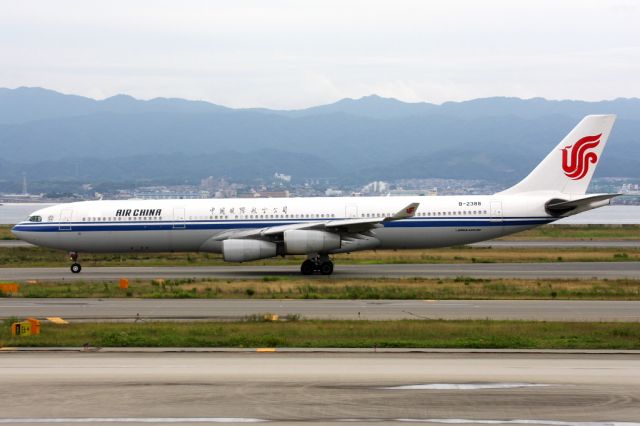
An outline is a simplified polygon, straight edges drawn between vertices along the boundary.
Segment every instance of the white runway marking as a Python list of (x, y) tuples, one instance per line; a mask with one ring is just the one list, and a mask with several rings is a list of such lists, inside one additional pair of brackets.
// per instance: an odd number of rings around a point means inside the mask
[[(134, 418), (28, 418), (0, 419), (0, 424), (59, 424), (70, 423), (74, 424), (93, 423), (207, 423), (259, 423), (275, 421), (284, 422), (295, 421), (285, 419), (271, 420), (252, 418), (222, 418), (218, 417), (170, 418)], [(640, 426), (640, 423), (632, 422), (603, 421), (597, 422), (581, 422), (546, 420), (520, 419), (508, 420), (460, 419), (430, 419), (408, 418), (391, 419), (365, 418), (350, 418), (346, 419), (321, 419), (330, 423), (370, 422), (384, 422), (433, 423), (475, 425), (499, 425), (503, 424), (512, 425), (534, 425), (557, 426)], [(316, 423), (319, 419), (314, 419), (309, 421)], [(306, 422), (303, 420), (294, 420), (298, 422)]]
[(80, 424), (85, 423), (253, 423), (268, 422), (268, 420), (252, 418), (220, 418), (216, 417), (174, 418), (137, 418), (132, 418), (28, 418), (0, 419), (0, 424), (22, 424), (37, 423), (46, 424), (69, 423), (76, 423)]
[(487, 420), (465, 419), (396, 419), (396, 421), (403, 422), (428, 423), (462, 424), (468, 424), (472, 425), (477, 424), (483, 425), (488, 424), (494, 424), (498, 425), (503, 424), (530, 425), (566, 426), (640, 426), (640, 423), (632, 422), (600, 421), (602, 422), (578, 422), (566, 421), (544, 420), (517, 419), (513, 420)]
[(498, 389), (523, 388), (524, 387), (543, 387), (554, 386), (547, 384), (515, 383), (436, 383), (431, 384), (403, 385), (400, 386), (384, 387), (380, 389), (393, 390), (475, 390)]

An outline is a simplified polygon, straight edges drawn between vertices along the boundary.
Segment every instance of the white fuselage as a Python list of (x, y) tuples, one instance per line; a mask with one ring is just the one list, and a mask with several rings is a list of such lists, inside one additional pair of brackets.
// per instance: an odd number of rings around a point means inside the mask
[(545, 211), (545, 204), (554, 194), (543, 193), (538, 195), (441, 196), (364, 197), (278, 198), (177, 200), (90, 201), (56, 205), (33, 213), (37, 221), (23, 221), (12, 230), (19, 238), (40, 246), (77, 252), (139, 252), (194, 251), (221, 252), (221, 241), (224, 233), (309, 222), (390, 216), (408, 204), (418, 202), (419, 206), (414, 217), (386, 223), (369, 232), (378, 242), (375, 247), (368, 246), (334, 249), (328, 253), (376, 248), (384, 249), (429, 248), (465, 244), (494, 238), (558, 220)]

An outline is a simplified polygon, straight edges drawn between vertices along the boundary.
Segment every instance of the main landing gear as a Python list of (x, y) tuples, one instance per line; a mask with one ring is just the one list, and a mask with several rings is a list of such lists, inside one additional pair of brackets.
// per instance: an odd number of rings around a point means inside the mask
[(82, 270), (80, 263), (77, 262), (78, 257), (78, 253), (76, 252), (69, 252), (69, 256), (72, 261), (75, 262), (71, 265), (70, 269), (73, 274), (78, 273)]
[(317, 273), (324, 275), (330, 275), (333, 273), (334, 265), (327, 255), (320, 255), (318, 256), (310, 257), (302, 263), (301, 268), (301, 273), (304, 275), (311, 275)]

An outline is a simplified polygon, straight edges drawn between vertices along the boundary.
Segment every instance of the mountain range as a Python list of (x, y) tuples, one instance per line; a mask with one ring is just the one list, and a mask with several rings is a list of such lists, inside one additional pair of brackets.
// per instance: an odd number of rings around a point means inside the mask
[(176, 182), (194, 181), (210, 175), (239, 180), (265, 178), (277, 172), (293, 175), (294, 179), (323, 177), (354, 183), (362, 183), (375, 179), (438, 177), (442, 178), (483, 179), (509, 184), (523, 177), (585, 114), (614, 113), (619, 117), (595, 176), (640, 177), (640, 99), (634, 98), (595, 102), (495, 97), (443, 104), (409, 103), (373, 95), (300, 110), (234, 109), (207, 102), (162, 98), (139, 100), (123, 94), (100, 100), (37, 88), (0, 89), (0, 180), (20, 181), (23, 170), (33, 179), (59, 179), (79, 181), (115, 181)]

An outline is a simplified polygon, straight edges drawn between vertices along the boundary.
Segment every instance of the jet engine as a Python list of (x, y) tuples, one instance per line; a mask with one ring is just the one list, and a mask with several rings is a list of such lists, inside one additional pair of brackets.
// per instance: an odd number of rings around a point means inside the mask
[(230, 262), (244, 262), (266, 258), (275, 257), (277, 253), (277, 246), (275, 243), (261, 240), (243, 239), (230, 239), (222, 241), (222, 250), (224, 260)]
[(303, 254), (325, 252), (341, 248), (341, 239), (339, 234), (332, 233), (324, 231), (310, 230), (288, 230), (284, 232), (284, 241), (285, 249), (287, 254)]

